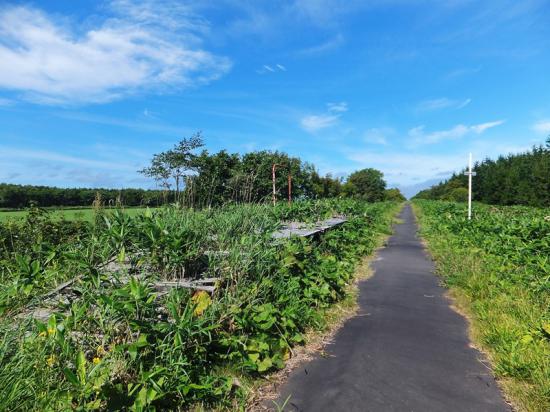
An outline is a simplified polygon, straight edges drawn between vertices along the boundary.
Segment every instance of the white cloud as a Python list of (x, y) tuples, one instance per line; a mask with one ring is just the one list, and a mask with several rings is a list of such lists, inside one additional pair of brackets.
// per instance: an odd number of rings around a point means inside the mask
[(439, 171), (458, 170), (463, 167), (467, 159), (464, 155), (439, 155), (435, 156), (427, 154), (415, 153), (389, 152), (367, 151), (356, 150), (348, 152), (346, 157), (351, 161), (355, 163), (350, 165), (351, 170), (360, 168), (369, 167), (377, 168), (383, 172), (385, 177), (389, 182), (403, 184), (412, 184), (416, 182), (433, 178)]
[(280, 64), (276, 64), (276, 65), (279, 69), (283, 71), (287, 71), (286, 67)]
[(455, 100), (447, 98), (439, 98), (437, 99), (427, 100), (420, 102), (417, 106), (417, 111), (432, 111), (444, 109), (448, 108), (461, 109), (465, 107), (473, 101), (469, 98), (462, 100)]
[(469, 126), (461, 124), (455, 126), (451, 129), (431, 132), (425, 132), (425, 126), (420, 126), (410, 129), (408, 133), (413, 140), (413, 144), (430, 144), (437, 143), (443, 140), (448, 140), (457, 139), (465, 136), (470, 133), (481, 134), (490, 128), (495, 127), (504, 123), (504, 120), (495, 121)]
[(38, 9), (30, 7), (10, 7), (0, 8), (0, 88), (16, 91), (25, 99), (45, 104), (77, 104), (110, 101), (139, 91), (148, 90), (162, 91), (171, 88), (189, 87), (207, 83), (227, 72), (231, 65), (227, 58), (217, 56), (201, 48), (198, 36), (205, 26), (194, 17), (180, 14), (175, 18), (168, 18), (167, 14), (176, 12), (175, 6), (164, 12), (162, 6), (151, 2), (116, 1), (111, 4), (114, 14), (86, 32), (80, 32), (76, 25), (62, 23)]
[(347, 102), (340, 102), (338, 103), (327, 103), (327, 112), (323, 114), (315, 115), (308, 115), (303, 117), (300, 121), (301, 127), (310, 133), (314, 133), (320, 130), (333, 126), (338, 123), (341, 115), (348, 110)]
[(337, 103), (327, 103), (327, 108), (329, 112), (336, 113), (342, 113), (347, 111), (348, 110), (348, 106), (347, 102), (341, 102)]
[[(434, 152), (430, 149), (409, 151), (401, 147), (395, 150), (386, 150), (386, 146), (371, 149), (365, 148), (345, 147), (342, 153), (348, 161), (340, 170), (348, 172), (362, 168), (371, 167), (381, 170), (389, 183), (407, 186), (432, 179), (440, 180), (454, 172), (459, 172), (468, 165), (468, 152), (472, 152), (474, 156), (474, 161), (489, 158), (496, 158), (500, 155), (507, 153), (521, 153), (530, 149), (529, 145), (519, 147), (511, 142), (497, 142), (490, 140), (476, 140), (467, 144), (462, 148), (454, 148), (448, 153)], [(333, 165), (333, 170), (337, 168)]]
[(301, 123), (302, 128), (309, 132), (316, 132), (322, 129), (335, 125), (339, 119), (339, 115), (332, 115), (328, 114), (326, 115), (309, 115), (302, 118), (300, 123)]
[(489, 129), (500, 125), (504, 123), (504, 120), (499, 120), (497, 121), (489, 122), (472, 126), (470, 127), (472, 131), (473, 131), (478, 134), (480, 134)]
[(461, 109), (465, 107), (470, 104), (472, 100), (471, 98), (468, 98), (464, 100), (456, 106), (457, 109)]
[(550, 120), (544, 120), (537, 122), (532, 126), (532, 130), (538, 133), (547, 135), (550, 134)]

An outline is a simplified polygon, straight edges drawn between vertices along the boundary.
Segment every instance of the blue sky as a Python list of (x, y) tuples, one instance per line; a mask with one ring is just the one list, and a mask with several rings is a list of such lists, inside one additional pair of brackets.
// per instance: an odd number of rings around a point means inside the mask
[(320, 172), (344, 175), (359, 168), (374, 167), (383, 171), (389, 184), (405, 188), (409, 193), (446, 176), (465, 165), (469, 150), (476, 159), (524, 150), (543, 141), (550, 132), (550, 2), (538, 0), (454, 0), (444, 1), (416, 0), (187, 1), (68, 1), (0, 2), (0, 182), (95, 187), (151, 187), (153, 183), (136, 173), (154, 153), (170, 148), (179, 139), (202, 129), (209, 151), (224, 149), (235, 152), (265, 149), (281, 150), (316, 164)]

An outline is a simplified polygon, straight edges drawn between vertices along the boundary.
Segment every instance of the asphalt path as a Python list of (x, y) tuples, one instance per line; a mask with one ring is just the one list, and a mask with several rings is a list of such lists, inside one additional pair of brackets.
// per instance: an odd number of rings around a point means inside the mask
[(473, 411), (510, 411), (495, 382), (487, 363), (480, 352), (471, 347), (468, 337), (466, 320), (450, 307), (450, 302), (434, 273), (434, 267), (416, 234), (417, 226), (410, 205), (406, 205), (399, 216), (405, 223), (396, 225), (394, 234), (389, 240), (387, 246), (379, 251), (372, 266), (375, 272), (373, 277), (360, 283), (359, 312), (341, 328), (323, 355), (295, 369), (281, 389), (278, 401), (279, 408), (287, 400), (284, 411)]

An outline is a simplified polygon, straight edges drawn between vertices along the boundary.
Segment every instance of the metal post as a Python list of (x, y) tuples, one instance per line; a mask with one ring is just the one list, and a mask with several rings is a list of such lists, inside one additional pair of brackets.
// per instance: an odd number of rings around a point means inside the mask
[(292, 176), (289, 170), (288, 177), (288, 203), (290, 206), (292, 199)]
[(277, 204), (276, 203), (276, 176), (275, 172), (277, 164), (273, 164), (272, 167), (272, 197), (273, 205)]

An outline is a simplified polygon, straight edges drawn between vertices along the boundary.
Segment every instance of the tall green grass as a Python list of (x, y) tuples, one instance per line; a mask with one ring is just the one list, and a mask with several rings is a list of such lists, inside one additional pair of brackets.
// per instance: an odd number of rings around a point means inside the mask
[(474, 340), (489, 354), (495, 375), (500, 381), (506, 393), (519, 410), (538, 411), (550, 411), (550, 210), (525, 207), (498, 207), (476, 204), (474, 219), (468, 222), (465, 204), (431, 201), (415, 201), (414, 205), (421, 224), (421, 233), (427, 240), (439, 272), (454, 294), (460, 307), (471, 316)]

